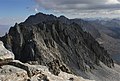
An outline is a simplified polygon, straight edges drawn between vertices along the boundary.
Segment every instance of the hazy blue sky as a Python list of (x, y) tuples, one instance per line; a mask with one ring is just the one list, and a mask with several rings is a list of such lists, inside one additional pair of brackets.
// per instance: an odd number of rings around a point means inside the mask
[(14, 22), (15, 24), (15, 20), (17, 22), (25, 20), (25, 18), (31, 14), (33, 14), (35, 13), (34, 10), (35, 9), (31, 9), (37, 4), (32, 0), (0, 0), (0, 24), (10, 24), (11, 25), (12, 23), (12, 26)]
[(34, 14), (40, 11), (40, 12), (49, 13), (53, 13), (58, 16), (59, 14), (64, 15), (70, 18), (75, 18), (92, 17), (119, 17), (120, 11), (120, 0), (0, 0), (0, 24), (7, 25), (12, 25), (16, 22), (20, 22), (25, 20), (29, 15)]

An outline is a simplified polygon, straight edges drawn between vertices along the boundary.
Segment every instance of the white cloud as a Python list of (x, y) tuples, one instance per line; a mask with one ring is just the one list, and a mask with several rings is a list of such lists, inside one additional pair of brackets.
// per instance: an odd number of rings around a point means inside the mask
[[(34, 0), (40, 8), (44, 8), (46, 10), (51, 10), (55, 13), (61, 13), (66, 15), (70, 15), (70, 17), (76, 17), (91, 16), (103, 16), (107, 14), (107, 15), (111, 15), (113, 16), (116, 15), (120, 14), (118, 12), (120, 9), (120, 0)], [(115, 12), (112, 14), (111, 13), (111, 12)], [(78, 15), (75, 15), (76, 14)]]
[(120, 2), (117, 0), (108, 0), (108, 2), (106, 3), (111, 4), (120, 4)]
[(36, 13), (38, 13), (38, 9), (36, 8), (34, 9)]

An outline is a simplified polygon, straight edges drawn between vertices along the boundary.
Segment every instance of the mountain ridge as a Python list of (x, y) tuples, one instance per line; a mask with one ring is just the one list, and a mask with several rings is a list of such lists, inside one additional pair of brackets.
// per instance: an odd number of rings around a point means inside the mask
[[(96, 30), (92, 29), (94, 30), (88, 30), (87, 32), (91, 33), (92, 31), (92, 34), (91, 34), (99, 43), (99, 45), (100, 43), (102, 47), (103, 46), (109, 53), (112, 57), (116, 63), (120, 64), (120, 59), (119, 61), (120, 57), (120, 50), (119, 52), (120, 46), (120, 36), (119, 38), (120, 31), (119, 33), (120, 29), (120, 23), (119, 25), (120, 20), (119, 19), (115, 19), (103, 20), (95, 19), (97, 20), (85, 20), (88, 22), (93, 25), (93, 26), (97, 31), (98, 33), (99, 31), (99, 35), (100, 34), (98, 38), (94, 37), (98, 34), (94, 32)], [(92, 28), (90, 26), (90, 25), (88, 27)], [(85, 28), (89, 29), (86, 27), (85, 27)], [(80, 22), (79, 20), (78, 22)]]
[[(94, 79), (98, 81), (102, 81), (106, 78), (106, 81), (118, 81), (118, 77), (114, 76), (113, 77), (115, 78), (107, 77), (108, 76), (113, 76), (108, 74), (108, 72), (112, 73), (112, 72), (116, 74), (117, 76), (117, 73), (113, 71), (108, 71), (103, 70), (106, 68), (110, 69), (114, 68), (114, 63), (112, 59), (105, 49), (99, 45), (99, 43), (87, 32), (83, 31), (82, 26), (82, 24), (80, 25), (77, 24), (68, 19), (61, 19), (52, 15), (48, 15), (39, 13), (31, 17), (31, 16), (24, 22), (17, 24), (16, 22), (15, 26), (10, 28), (9, 33), (4, 36), (0, 38), (0, 40), (4, 42), (4, 44), (7, 49), (12, 51), (15, 55), (15, 59), (19, 60), (23, 62), (26, 62), (44, 65), (48, 67), (51, 73), (55, 74), (53, 75), (58, 75), (61, 69), (64, 72), (70, 73), (81, 76), (86, 77), (84, 78)], [(107, 76), (101, 76), (103, 75), (99, 73), (99, 71), (103, 71), (103, 73), (107, 73)], [(105, 65), (105, 67), (102, 66)], [(97, 75), (95, 74), (98, 73)]]

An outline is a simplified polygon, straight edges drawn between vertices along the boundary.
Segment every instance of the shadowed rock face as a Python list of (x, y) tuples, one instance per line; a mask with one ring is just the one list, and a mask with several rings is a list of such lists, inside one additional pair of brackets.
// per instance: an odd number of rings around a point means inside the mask
[[(73, 19), (73, 21), (77, 23), (78, 24), (79, 24), (83, 23), (83, 27), (82, 28), (86, 31), (90, 33), (99, 43), (100, 44), (105, 48), (112, 57), (116, 63), (120, 64), (120, 49), (119, 51), (120, 47), (120, 20), (118, 19), (107, 19), (109, 20), (104, 19), (100, 20), (101, 19), (92, 20), (88, 20), (84, 21), (80, 19)], [(87, 24), (85, 23), (86, 21), (87, 23)]]
[[(105, 49), (101, 47), (100, 46), (95, 40), (89, 33), (83, 31), (82, 29), (78, 24), (70, 22), (69, 23), (65, 23), (60, 20), (60, 18), (58, 18), (52, 15), (46, 15), (40, 13), (28, 18), (25, 22), (19, 24), (15, 23), (17, 24), (15, 26), (10, 28), (9, 33), (7, 34), (3, 37), (1, 39), (4, 43), (5, 47), (10, 50), (15, 54), (15, 59), (19, 60), (23, 62), (31, 62), (35, 61), (39, 64), (44, 65), (49, 67), (49, 69), (53, 74), (57, 75), (60, 73), (60, 69), (61, 70), (65, 72), (72, 73), (79, 75), (80, 75), (79, 71), (84, 71), (82, 72), (89, 71), (96, 68), (96, 66), (100, 66), (100, 62), (104, 63), (105, 65), (109, 67), (113, 67), (114, 65), (113, 61)], [(64, 21), (67, 22), (70, 20), (68, 18), (68, 21)]]
[(83, 19), (71, 19), (71, 21), (76, 23), (81, 26), (81, 27), (84, 31), (88, 32), (96, 39), (100, 37), (101, 37), (101, 35), (99, 31), (100, 30), (97, 30), (95, 26), (90, 23), (90, 22), (82, 20)]

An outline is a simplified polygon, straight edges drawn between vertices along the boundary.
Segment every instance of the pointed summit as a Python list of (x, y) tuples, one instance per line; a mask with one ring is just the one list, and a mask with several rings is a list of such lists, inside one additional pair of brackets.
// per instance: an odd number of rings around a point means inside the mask
[(49, 14), (44, 14), (40, 12), (34, 15), (29, 16), (25, 21), (24, 24), (27, 25), (31, 25), (40, 23), (46, 21), (56, 20), (58, 18), (56, 16)]

